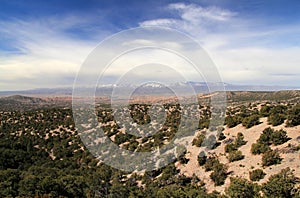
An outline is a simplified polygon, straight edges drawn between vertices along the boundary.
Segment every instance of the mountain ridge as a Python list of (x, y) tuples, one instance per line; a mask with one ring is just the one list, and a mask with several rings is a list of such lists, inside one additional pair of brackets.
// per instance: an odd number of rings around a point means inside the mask
[[(212, 83), (200, 82), (189, 81), (185, 82), (180, 82), (174, 83), (164, 86), (159, 86), (155, 83), (144, 84), (146, 85), (140, 87), (143, 87), (134, 93), (140, 95), (145, 95), (145, 93), (154, 93), (161, 94), (169, 92), (175, 89), (180, 91), (184, 96), (186, 93), (186, 89), (192, 87), (197, 94), (206, 93), (212, 92), (208, 89), (211, 88), (215, 91), (225, 91), (220, 89), (224, 88), (226, 92), (227, 91), (258, 91), (262, 92), (267, 91), (297, 90), (300, 90), (300, 87), (283, 86), (255, 85), (242, 85), (223, 83)], [(6, 91), (0, 91), (0, 97), (14, 95), (50, 95), (72, 96), (73, 88), (71, 87), (63, 87), (61, 88), (41, 88), (24, 90)], [(124, 85), (106, 84), (97, 86), (96, 93), (98, 95), (102, 95), (106, 96), (111, 95), (116, 87), (122, 88), (123, 92), (126, 93), (130, 90), (139, 88), (139, 86), (133, 85)], [(77, 87), (77, 90), (83, 93), (88, 92), (94, 91), (94, 87)]]

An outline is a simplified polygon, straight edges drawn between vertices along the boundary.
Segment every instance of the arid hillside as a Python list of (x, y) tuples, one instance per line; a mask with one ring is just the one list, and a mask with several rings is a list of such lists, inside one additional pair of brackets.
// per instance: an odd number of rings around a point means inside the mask
[[(276, 93), (232, 92), (228, 94), (228, 106), (226, 112), (225, 122), (216, 127), (210, 127), (211, 121), (210, 95), (199, 96), (200, 105), (192, 104), (185, 107), (189, 115), (199, 120), (195, 131), (189, 131), (191, 143), (177, 159), (168, 165), (151, 171), (143, 171), (127, 172), (110, 167), (91, 154), (87, 148), (88, 142), (82, 142), (81, 132), (74, 123), (71, 101), (64, 97), (52, 98), (39, 98), (20, 96), (14, 96), (0, 99), (2, 106), (0, 121), (0, 185), (4, 190), (0, 190), (0, 197), (213, 197), (270, 197), (299, 197), (300, 193), (299, 185), (300, 171), (300, 108), (297, 91), (284, 92), (288, 99), (284, 100), (280, 91), (278, 98), (268, 99)], [(152, 152), (170, 143), (178, 131), (182, 110), (181, 105), (172, 100), (172, 103), (164, 103), (165, 98), (150, 98), (146, 104), (139, 100), (133, 101), (128, 107), (131, 121), (124, 125), (118, 124), (111, 108), (107, 103), (108, 99), (96, 106), (95, 112), (97, 116), (99, 125), (109, 140), (121, 149), (133, 152)], [(166, 114), (165, 121), (156, 133), (150, 136), (142, 137), (130, 134), (135, 126), (152, 123), (149, 114), (149, 101), (157, 101), (163, 104), (158, 111), (164, 110)], [(100, 142), (91, 135), (86, 135), (96, 147)], [(91, 130), (92, 124), (87, 123), (81, 129)], [(102, 154), (112, 158), (110, 150), (105, 150)], [(146, 128), (139, 134), (148, 134)]]

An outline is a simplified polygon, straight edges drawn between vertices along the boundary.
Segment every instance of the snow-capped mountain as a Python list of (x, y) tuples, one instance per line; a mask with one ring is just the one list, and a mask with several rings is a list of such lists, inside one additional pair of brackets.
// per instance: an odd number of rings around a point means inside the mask
[[(192, 87), (196, 93), (207, 93), (215, 91), (268, 91), (291, 90), (299, 90), (299, 87), (276, 86), (254, 85), (237, 85), (220, 82), (218, 83), (186, 81), (187, 82), (179, 82), (167, 84), (162, 84), (153, 82), (149, 82), (144, 84), (139, 85), (131, 84), (108, 84), (98, 85), (96, 89), (96, 94), (98, 96), (104, 95), (107, 96), (111, 95), (114, 90), (121, 91), (118, 94), (126, 93), (134, 91), (134, 93), (138, 95), (151, 94), (162, 94), (168, 95), (172, 93), (172, 90), (176, 90), (183, 94), (185, 94), (188, 88)], [(44, 88), (28, 90), (14, 91), (0, 91), (0, 96), (13, 95), (19, 94), (26, 95), (64, 95), (72, 95), (73, 88), (69, 87), (63, 88)], [(85, 92), (90, 92), (95, 90), (95, 87), (80, 87), (80, 91)]]

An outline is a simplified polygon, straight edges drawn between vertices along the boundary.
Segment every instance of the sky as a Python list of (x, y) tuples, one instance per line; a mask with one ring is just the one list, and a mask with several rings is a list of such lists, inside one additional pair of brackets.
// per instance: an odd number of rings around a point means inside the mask
[[(38, 88), (69, 87), (73, 85), (75, 78), (83, 63), (91, 52), (100, 42), (114, 34), (132, 28), (140, 27), (159, 26), (175, 29), (188, 35), (196, 40), (207, 53), (214, 63), (218, 70), (222, 81), (230, 84), (253, 85), (274, 85), (300, 87), (300, 2), (296, 0), (284, 1), (272, 0), (223, 0), (157, 1), (88, 0), (63, 1), (59, 0), (40, 1), (28, 0), (0, 0), (0, 91), (9, 90), (20, 90)], [(118, 71), (112, 71), (111, 75), (118, 75)], [(109, 50), (114, 50), (113, 46)], [(191, 79), (196, 81), (200, 79)]]

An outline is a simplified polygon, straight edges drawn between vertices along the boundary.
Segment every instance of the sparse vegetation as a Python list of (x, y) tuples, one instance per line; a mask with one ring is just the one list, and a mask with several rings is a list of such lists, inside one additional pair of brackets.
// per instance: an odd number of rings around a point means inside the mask
[(226, 194), (227, 195), (231, 198), (252, 198), (259, 197), (259, 191), (257, 186), (251, 182), (248, 181), (248, 180), (241, 178), (232, 178), (234, 177), (230, 178), (230, 186), (225, 190)]
[(271, 139), (272, 133), (275, 131), (271, 128), (269, 127), (265, 129), (264, 129), (262, 134), (260, 136), (257, 142), (261, 144), (265, 144), (267, 145), (271, 144)]
[(280, 145), (288, 141), (290, 138), (287, 137), (287, 132), (282, 129), (274, 131), (271, 137), (271, 140), (274, 145)]
[(270, 114), (271, 106), (267, 105), (262, 105), (261, 109), (260, 110), (260, 116), (263, 117), (268, 117)]
[(237, 138), (235, 140), (235, 145), (238, 147), (240, 147), (246, 144), (248, 142), (244, 140), (244, 135), (240, 132), (237, 134)]
[(258, 181), (264, 178), (266, 174), (262, 171), (264, 170), (258, 169), (254, 170), (249, 172), (249, 177), (251, 181)]
[(224, 133), (221, 132), (219, 135), (218, 140), (221, 141), (227, 138), (226, 137), (224, 134)]
[(264, 153), (262, 157), (262, 165), (265, 166), (269, 166), (277, 164), (280, 164), (282, 159), (280, 157), (279, 153), (276, 151), (268, 151)]
[(254, 143), (253, 145), (252, 143), (251, 149), (251, 153), (255, 155), (263, 154), (264, 153), (271, 150), (271, 149), (268, 145), (259, 143)]
[(235, 151), (239, 148), (235, 145), (237, 144), (231, 143), (230, 143), (226, 145), (225, 148), (225, 152), (228, 153), (234, 151)]
[(228, 115), (225, 119), (225, 124), (230, 128), (232, 128), (236, 126), (242, 122), (237, 118), (239, 117), (229, 115), (229, 117)]
[(248, 116), (250, 117), (245, 117), (242, 122), (243, 126), (247, 128), (251, 128), (253, 126), (260, 124), (259, 120), (259, 116), (255, 114), (253, 115)]
[(215, 157), (213, 156), (211, 156), (207, 158), (205, 163), (204, 165), (205, 171), (210, 171), (214, 169), (218, 164), (220, 164), (219, 160)]
[(277, 126), (283, 124), (286, 118), (286, 116), (282, 114), (270, 114), (272, 115), (268, 116), (268, 123), (272, 125), (273, 126)]
[(228, 158), (230, 162), (235, 161), (242, 159), (243, 159), (242, 153), (237, 151), (239, 147), (240, 147), (246, 144), (248, 142), (244, 141), (244, 137), (242, 133), (239, 132), (237, 135), (237, 137), (234, 142), (235, 143), (230, 143), (225, 145), (225, 152), (230, 154), (229, 155)]
[(205, 139), (206, 138), (204, 134), (198, 134), (196, 138), (193, 139), (192, 144), (193, 145), (199, 147), (200, 147)]
[(282, 130), (275, 130), (269, 127), (265, 129), (264, 128), (263, 133), (262, 133), (257, 141), (257, 143), (252, 144), (251, 149), (251, 153), (255, 155), (262, 154), (266, 153), (271, 151), (271, 148), (268, 146), (272, 144), (275, 145), (279, 145), (284, 143), (288, 141), (289, 139), (287, 136), (287, 135), (286, 131)]
[[(222, 149), (209, 151), (207, 155), (191, 156), (186, 158), (190, 153), (184, 152), (175, 162), (156, 170), (146, 172), (142, 175), (136, 174), (130, 174), (107, 166), (92, 156), (82, 143), (74, 125), (71, 108), (58, 108), (43, 108), (26, 111), (1, 111), (0, 121), (0, 197), (140, 197), (206, 197), (210, 198), (241, 197), (299, 197), (300, 193), (298, 180), (290, 169), (283, 169), (279, 174), (277, 168), (271, 166), (281, 163), (284, 167), (288, 166), (288, 160), (281, 161), (285, 155), (295, 155), (300, 147), (295, 136), (290, 134), (290, 130), (283, 127), (277, 131), (270, 127), (265, 129), (257, 140), (251, 147), (251, 154), (262, 154), (262, 162), (252, 162), (249, 177), (250, 181), (241, 178), (231, 177), (229, 186), (224, 183), (228, 175), (235, 176), (239, 173), (235, 169), (247, 170), (248, 166), (243, 159), (249, 154), (243, 150), (249, 146), (241, 147), (248, 143), (244, 139), (243, 132), (249, 141), (253, 141), (245, 129), (237, 134), (235, 140), (232, 136), (236, 131), (231, 134), (220, 128), (216, 128), (219, 135), (206, 138), (202, 133), (193, 140), (194, 146), (210, 145), (214, 148), (222, 143), (225, 148), (225, 154)], [(103, 123), (102, 130), (117, 145), (124, 149), (141, 152), (146, 151), (152, 151), (162, 146), (173, 138), (177, 131), (180, 121), (179, 106), (172, 104), (165, 104), (167, 115), (167, 120), (161, 129), (154, 135), (150, 137), (139, 138), (125, 132), (116, 123), (109, 106), (97, 107), (98, 122)], [(274, 126), (279, 125), (286, 121), (286, 125), (291, 127), (299, 125), (299, 105), (278, 103), (269, 103), (262, 106), (259, 111), (260, 104), (256, 103), (231, 107), (227, 113), (226, 124), (231, 127), (241, 123), (247, 128), (247, 122), (252, 123), (249, 117), (254, 116), (264, 117), (263, 122), (268, 116), (268, 123)], [(146, 115), (147, 111), (147, 106), (135, 104), (131, 108), (131, 115), (137, 124), (146, 124), (150, 122), (150, 117)], [(224, 185), (226, 189), (223, 195), (216, 191), (208, 193), (205, 187), (212, 188), (203, 182), (208, 179), (213, 181), (215, 186)], [(208, 128), (210, 113), (207, 107), (201, 107), (201, 111), (206, 111), (200, 123), (201, 128)], [(183, 167), (189, 167), (197, 158), (199, 166), (191, 170), (196, 172), (191, 176), (186, 176)], [(226, 155), (229, 162), (242, 161), (235, 163), (235, 168), (232, 172), (227, 172), (233, 163), (223, 164)], [(204, 181), (197, 171), (204, 168), (206, 172)], [(267, 182), (256, 184), (265, 177), (269, 178)], [(256, 169), (259, 165), (263, 169)], [(294, 138), (291, 142), (289, 136)], [(260, 131), (255, 131), (256, 135)], [(285, 143), (287, 145), (278, 146)], [(284, 153), (281, 157), (279, 153)]]
[(287, 137), (287, 133), (283, 129), (279, 130), (275, 130), (269, 127), (265, 129), (264, 130), (259, 139), (258, 138), (258, 143), (262, 144), (271, 145), (269, 144), (279, 145), (284, 143), (288, 141), (290, 139)]
[(213, 167), (213, 171), (210, 175), (211, 180), (212, 179), (216, 186), (223, 185), (227, 177), (227, 171), (228, 167), (225, 165), (220, 163), (216, 163), (216, 165), (215, 163)]
[(241, 151), (233, 151), (229, 152), (228, 158), (229, 162), (233, 162), (236, 161), (241, 160), (245, 157), (244, 156)]
[(204, 152), (203, 152), (199, 154), (197, 160), (198, 160), (198, 164), (201, 166), (202, 166), (206, 163), (207, 159), (207, 157)]
[(266, 183), (262, 186), (262, 190), (265, 196), (268, 197), (284, 198), (293, 197), (295, 190), (296, 179), (292, 171), (288, 168), (281, 170), (281, 172), (277, 174), (270, 177), (267, 183)]
[(288, 115), (286, 125), (289, 127), (296, 126), (300, 125), (300, 105), (298, 105), (300, 104), (296, 105), (290, 109)]
[(277, 105), (273, 106), (266, 106), (270, 108), (269, 109), (268, 113), (261, 113), (268, 117), (268, 123), (274, 126), (276, 126), (284, 123), (285, 119), (286, 119), (287, 111), (287, 106), (283, 105)]

